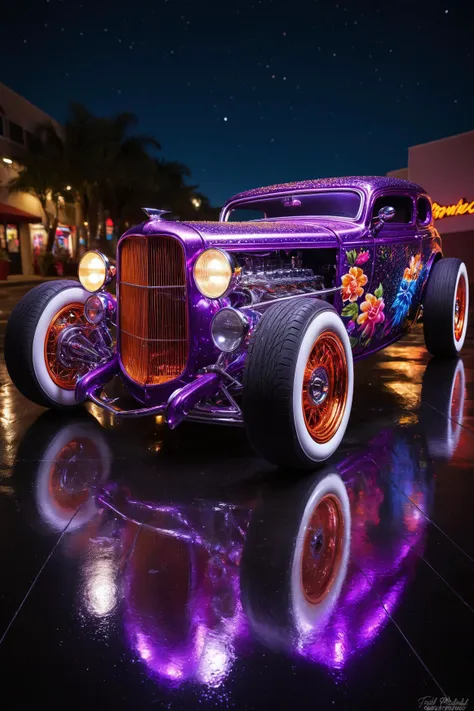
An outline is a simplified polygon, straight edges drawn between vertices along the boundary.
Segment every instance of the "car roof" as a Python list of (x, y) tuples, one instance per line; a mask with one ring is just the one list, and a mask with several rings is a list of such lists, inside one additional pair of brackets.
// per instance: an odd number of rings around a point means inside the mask
[(395, 189), (399, 190), (402, 189), (419, 193), (424, 193), (425, 191), (420, 185), (402, 179), (383, 176), (349, 176), (345, 177), (324, 178), (292, 182), (261, 187), (249, 190), (236, 194), (227, 200), (225, 205), (238, 200), (268, 196), (275, 194), (298, 191), (310, 191), (325, 188), (354, 188), (363, 191), (366, 195), (370, 195), (375, 191), (381, 189), (386, 190)]

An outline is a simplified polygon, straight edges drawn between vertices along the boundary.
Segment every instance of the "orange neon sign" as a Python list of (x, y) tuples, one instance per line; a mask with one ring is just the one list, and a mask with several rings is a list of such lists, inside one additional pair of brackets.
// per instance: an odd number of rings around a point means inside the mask
[(470, 203), (466, 200), (462, 198), (455, 204), (444, 206), (434, 202), (432, 206), (433, 215), (434, 219), (441, 219), (445, 217), (458, 215), (469, 214), (474, 215), (474, 200)]

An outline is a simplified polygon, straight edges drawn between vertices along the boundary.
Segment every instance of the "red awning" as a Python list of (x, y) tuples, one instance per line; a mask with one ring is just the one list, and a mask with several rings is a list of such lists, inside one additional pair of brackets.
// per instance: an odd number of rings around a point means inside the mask
[(41, 217), (24, 211), (11, 205), (0, 203), (0, 222), (37, 222), (41, 222)]

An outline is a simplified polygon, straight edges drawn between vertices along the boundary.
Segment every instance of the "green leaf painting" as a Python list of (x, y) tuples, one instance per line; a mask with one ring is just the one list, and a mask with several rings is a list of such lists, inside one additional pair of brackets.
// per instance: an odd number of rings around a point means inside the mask
[(379, 283), (379, 285), (375, 291), (374, 294), (377, 299), (382, 298), (383, 294), (383, 287), (381, 283)]
[(357, 258), (357, 253), (355, 249), (348, 251), (346, 251), (346, 257), (348, 262), (350, 266), (354, 265), (355, 261)]
[(359, 309), (358, 305), (355, 303), (348, 303), (342, 310), (341, 315), (344, 317), (348, 317), (352, 319), (354, 321), (356, 320), (358, 315)]

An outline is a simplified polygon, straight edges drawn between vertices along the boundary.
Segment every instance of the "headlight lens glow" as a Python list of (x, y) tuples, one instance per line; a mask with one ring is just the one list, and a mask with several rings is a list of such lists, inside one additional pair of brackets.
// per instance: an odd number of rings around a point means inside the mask
[(84, 254), (79, 263), (78, 274), (81, 285), (88, 291), (95, 292), (101, 289), (106, 282), (108, 275), (108, 261), (106, 257), (99, 252), (95, 251), (89, 251)]
[(241, 345), (242, 341), (248, 330), (249, 324), (245, 316), (237, 310), (230, 307), (226, 307), (217, 312), (214, 317), (211, 324), (211, 336), (214, 343), (219, 350), (228, 353), (235, 351)]
[(93, 325), (96, 325), (103, 320), (106, 310), (106, 301), (104, 304), (104, 297), (99, 294), (92, 294), (86, 301), (84, 305), (84, 314), (88, 322)]
[(213, 248), (210, 248), (203, 252), (198, 258), (194, 266), (194, 278), (199, 291), (205, 296), (209, 298), (219, 298), (225, 294), (231, 283), (234, 272), (230, 256), (221, 250)]

